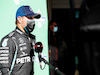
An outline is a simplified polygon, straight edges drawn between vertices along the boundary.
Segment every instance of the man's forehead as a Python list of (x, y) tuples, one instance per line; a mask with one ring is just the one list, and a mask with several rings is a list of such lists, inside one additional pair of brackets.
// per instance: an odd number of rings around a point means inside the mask
[(57, 25), (57, 23), (55, 22), (53, 22), (52, 25)]

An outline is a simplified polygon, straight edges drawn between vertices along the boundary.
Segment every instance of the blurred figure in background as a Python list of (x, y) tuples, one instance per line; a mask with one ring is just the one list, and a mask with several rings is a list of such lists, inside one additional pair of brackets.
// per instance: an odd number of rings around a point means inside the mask
[[(67, 45), (64, 39), (63, 35), (61, 31), (61, 27), (59, 26), (58, 25), (56, 21), (50, 21), (49, 26), (49, 35), (48, 33), (49, 37), (49, 49), (50, 57), (49, 55), (50, 59), (50, 62), (52, 65), (56, 67), (56, 65), (59, 69), (61, 71), (65, 74), (67, 74), (68, 70), (67, 72), (66, 70), (67, 65), (66, 67), (67, 63), (66, 65), (67, 61), (66, 61), (68, 56), (67, 47)], [(50, 70), (51, 72), (50, 71), (51, 75), (57, 75), (53, 70)]]
[[(58, 27), (56, 22), (55, 21), (51, 21), (49, 24), (49, 32), (48, 37), (49, 35), (48, 39), (49, 37), (49, 51), (50, 63), (54, 66), (56, 67), (57, 66), (58, 56), (58, 52), (57, 43), (56, 34), (58, 30)], [(56, 73), (52, 70), (50, 70), (50, 75), (55, 75)]]

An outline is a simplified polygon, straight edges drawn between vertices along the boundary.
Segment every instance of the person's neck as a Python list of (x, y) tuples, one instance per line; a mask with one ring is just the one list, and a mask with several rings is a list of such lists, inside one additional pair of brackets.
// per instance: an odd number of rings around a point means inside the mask
[(17, 24), (17, 27), (23, 32), (25, 32), (24, 27), (23, 29), (21, 24)]

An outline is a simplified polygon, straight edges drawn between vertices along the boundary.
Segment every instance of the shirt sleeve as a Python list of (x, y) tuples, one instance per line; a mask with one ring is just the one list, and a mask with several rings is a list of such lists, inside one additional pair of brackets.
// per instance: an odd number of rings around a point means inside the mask
[(13, 56), (15, 49), (14, 43), (11, 38), (3, 38), (0, 43), (0, 75), (9, 75), (9, 72), (13, 58)]

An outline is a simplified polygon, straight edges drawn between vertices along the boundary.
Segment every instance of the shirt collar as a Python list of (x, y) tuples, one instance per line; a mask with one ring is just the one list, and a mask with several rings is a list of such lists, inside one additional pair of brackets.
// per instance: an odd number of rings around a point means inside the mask
[(17, 27), (16, 26), (16, 30), (19, 34), (29, 36), (28, 34), (22, 31)]

